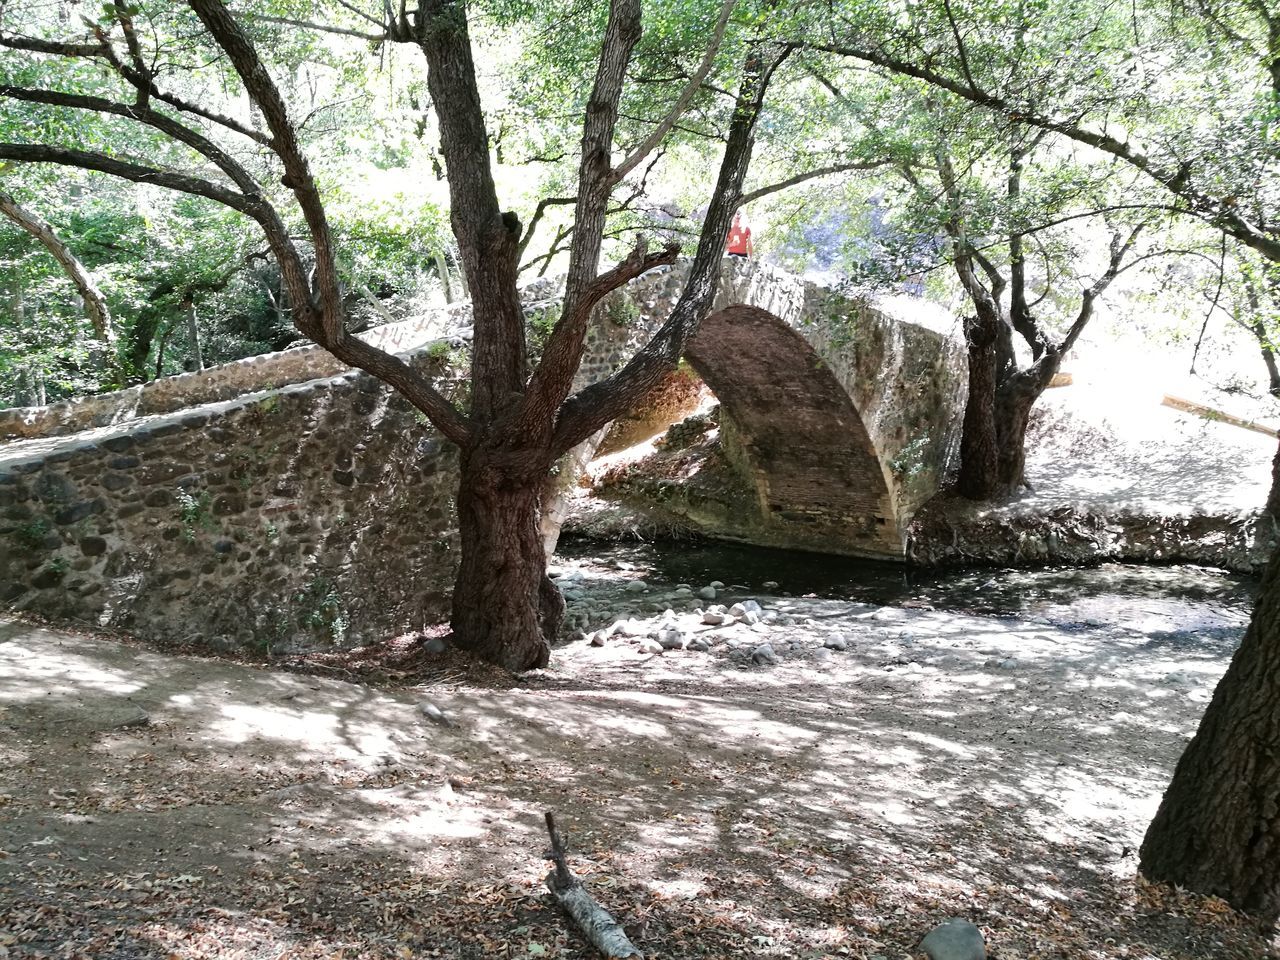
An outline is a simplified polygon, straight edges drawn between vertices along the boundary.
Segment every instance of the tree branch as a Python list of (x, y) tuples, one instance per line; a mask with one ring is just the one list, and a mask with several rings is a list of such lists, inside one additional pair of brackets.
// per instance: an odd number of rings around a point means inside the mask
[(199, 178), (116, 159), (101, 153), (41, 145), (0, 143), (0, 159), (36, 163), (49, 163), (97, 171), (140, 183), (153, 184), (177, 191), (207, 198), (244, 213), (253, 215), (256, 202), (242, 194)]
[(574, 205), (577, 201), (577, 197), (549, 197), (539, 201), (519, 243), (518, 252), (522, 257), (527, 248), (537, 227), (544, 215), (547, 208), (551, 206), (566, 205)]
[(552, 441), (553, 454), (562, 454), (626, 411), (673, 369), (713, 302), (721, 274), (724, 244), (734, 212), (738, 207), (754, 144), (754, 136), (771, 76), (791, 51), (790, 45), (772, 52), (766, 60), (762, 42), (753, 43), (744, 66), (744, 75), (730, 127), (728, 140), (687, 283), (671, 314), (656, 334), (615, 374), (578, 392), (563, 403)]
[(213, 142), (199, 133), (141, 103), (137, 105), (123, 104), (97, 97), (42, 89), (31, 89), (0, 85), (0, 97), (38, 104), (85, 110), (119, 116), (150, 126), (187, 145), (213, 162), (250, 198), (261, 192), (259, 186), (243, 167)]
[(1133, 247), (1146, 224), (1139, 224), (1132, 230), (1127, 238), (1122, 239), (1119, 233), (1113, 235), (1110, 247), (1108, 267), (1093, 285), (1083, 292), (1080, 310), (1068, 332), (1055, 351), (1059, 356), (1064, 355), (1072, 349), (1092, 316), (1096, 301), (1105, 291), (1122, 271), (1123, 261)]
[(737, 0), (724, 0), (707, 49), (698, 67), (690, 77), (672, 109), (647, 137), (613, 171), (611, 176), (614, 183), (622, 180), (653, 150), (662, 142), (685, 111), (710, 71), (721, 44), (731, 15)]
[(1196, 189), (1188, 182), (1181, 182), (1177, 170), (1169, 171), (1125, 142), (1108, 134), (1090, 130), (1073, 121), (1055, 119), (994, 93), (944, 75), (931, 67), (914, 64), (879, 51), (836, 45), (810, 44), (809, 48), (866, 62), (898, 74), (915, 78), (1006, 117), (1011, 121), (1048, 130), (1116, 157), (1158, 182), (1191, 205), (1189, 212), (1217, 226), (1244, 244), (1258, 251), (1274, 262), (1280, 262), (1280, 236), (1249, 221), (1234, 207), (1232, 198), (1218, 199)]
[(324, 24), (312, 21), (291, 18), (257, 13), (244, 12), (236, 14), (247, 19), (289, 26), (331, 34), (353, 37), (372, 43), (378, 43), (385, 42), (389, 37), (387, 33), (375, 34), (353, 29)]
[(88, 270), (61, 239), (51, 225), (41, 217), (21, 206), (14, 197), (0, 190), (0, 211), (45, 247), (72, 281), (84, 302), (86, 313), (97, 335), (111, 350), (111, 366), (118, 372), (116, 356), (117, 334), (105, 297)]
[(288, 116), (284, 101), (248, 37), (220, 0), (189, 0), (189, 4), (214, 39), (223, 50), (242, 81), (248, 94), (261, 111), (272, 134), (271, 147), (284, 165), (285, 175), (281, 182), (293, 191), (308, 227), (315, 256), (315, 274), (320, 303), (313, 302), (309, 283), (299, 273), (300, 264), (281, 264), (281, 269), (292, 274), (290, 295), (318, 312), (319, 325), (323, 330), (322, 344), (331, 350), (347, 336), (343, 322), (343, 309), (331, 234), (319, 192)]
[(0, 47), (21, 51), (42, 53), (66, 57), (90, 58), (102, 55), (103, 50), (100, 44), (78, 43), (71, 43), (38, 39), (0, 33)]
[(884, 159), (880, 160), (853, 161), (830, 165), (801, 173), (769, 185), (754, 190), (742, 196), (740, 204), (744, 206), (763, 197), (789, 188), (812, 179), (848, 171), (876, 169), (891, 164), (891, 160)]
[[(568, 395), (581, 360), (592, 309), (600, 297), (598, 269), (609, 198), (615, 180), (610, 165), (615, 126), (626, 73), (634, 47), (641, 37), (641, 0), (612, 0), (592, 92), (587, 104), (583, 130), (575, 220), (561, 315), (547, 340), (542, 357), (531, 377), (518, 415), (526, 430), (551, 430), (555, 411)], [(622, 264), (640, 263), (645, 258), (642, 244)]]

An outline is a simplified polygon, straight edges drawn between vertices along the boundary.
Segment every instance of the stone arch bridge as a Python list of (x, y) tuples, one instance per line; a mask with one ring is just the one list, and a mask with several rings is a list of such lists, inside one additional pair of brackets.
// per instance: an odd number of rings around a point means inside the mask
[[(0, 411), (0, 598), (5, 606), (190, 642), (271, 649), (350, 645), (420, 627), (442, 613), (454, 574), (456, 454), (390, 389), (312, 346), (261, 356), (108, 394), (44, 407)], [(964, 376), (963, 351), (944, 318), (906, 297), (872, 305), (755, 262), (728, 262), (711, 312), (686, 357), (721, 401), (723, 444), (748, 496), (717, 527), (735, 539), (894, 559), (903, 557), (906, 523), (937, 489), (956, 443)], [(616, 369), (667, 316), (687, 277), (687, 262), (643, 275), (600, 306), (579, 379), (586, 383)], [(361, 335), (433, 373), (446, 391), (462, 391), (470, 308), (462, 304)], [(557, 281), (539, 280), (523, 291), (530, 320), (555, 314), (559, 293)]]

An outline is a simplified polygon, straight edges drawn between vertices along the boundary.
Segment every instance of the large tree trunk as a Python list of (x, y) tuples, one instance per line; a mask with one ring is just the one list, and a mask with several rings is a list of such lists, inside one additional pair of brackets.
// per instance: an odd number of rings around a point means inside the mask
[(1151, 880), (1177, 885), (1204, 894), (1215, 895), (1271, 924), (1280, 916), (1280, 550), (1271, 557), (1249, 629), (1228, 670), (1218, 686), (1197, 733), (1185, 751), (1141, 847), (1140, 871)]
[(968, 394), (963, 421), (957, 490), (961, 496), (974, 500), (985, 500), (994, 496), (999, 489), (998, 458), (999, 447), (996, 423), (997, 357), (997, 320), (972, 318), (966, 322), (966, 338), (968, 350)]
[(548, 469), (512, 475), (492, 465), (483, 452), (463, 452), (458, 504), (461, 544), (461, 561), (453, 597), (452, 628), (456, 645), (476, 656), (518, 672), (547, 665), (551, 644), (563, 620), (564, 600), (546, 574), (546, 558), (538, 526), (542, 480)]
[(1280, 448), (1273, 458), (1272, 483), (1265, 510), (1272, 519), (1273, 523), (1280, 524)]

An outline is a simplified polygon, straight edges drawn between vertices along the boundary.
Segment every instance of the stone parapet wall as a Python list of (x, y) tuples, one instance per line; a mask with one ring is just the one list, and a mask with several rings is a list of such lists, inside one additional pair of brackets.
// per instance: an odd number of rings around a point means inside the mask
[[(351, 368), (321, 348), (313, 344), (247, 358), (195, 372), (166, 377), (118, 391), (37, 407), (0, 409), (0, 441), (66, 435), (243, 396), (249, 393), (271, 390), (290, 384), (334, 376)], [(471, 304), (459, 304), (447, 309), (365, 331), (357, 336), (383, 349), (398, 353), (417, 349), (433, 340), (467, 333), (470, 324)]]
[[(114, 628), (159, 640), (265, 651), (350, 646), (420, 628), (446, 614), (458, 543), (454, 510), (457, 453), (402, 399), (369, 375), (351, 373), (105, 433), (85, 442), (71, 437), (41, 456), (0, 462), (0, 589), (9, 608)], [(450, 393), (461, 389), (456, 372), (423, 353), (414, 361), (437, 374)]]

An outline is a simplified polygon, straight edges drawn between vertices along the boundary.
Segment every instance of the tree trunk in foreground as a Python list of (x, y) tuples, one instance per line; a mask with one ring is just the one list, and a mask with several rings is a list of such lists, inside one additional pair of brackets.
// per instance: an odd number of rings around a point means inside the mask
[(486, 463), (482, 452), (464, 452), (457, 504), (461, 544), (461, 560), (453, 595), (451, 625), (456, 643), (469, 653), (517, 672), (547, 665), (551, 644), (560, 628), (564, 612), (564, 600), (546, 575), (546, 558), (539, 529), (541, 479), (549, 468), (534, 472), (531, 476), (509, 475)]
[(1280, 916), (1280, 552), (1273, 552), (1246, 636), (1219, 685), (1198, 730), (1179, 761), (1172, 780), (1141, 846), (1140, 872), (1149, 879), (1216, 896), (1272, 925)]

